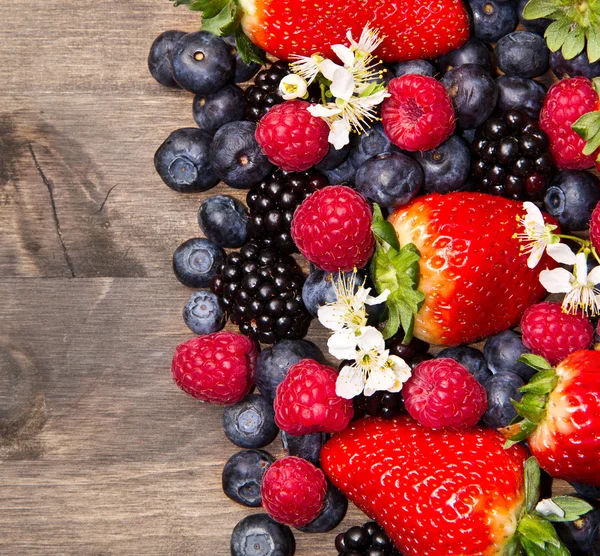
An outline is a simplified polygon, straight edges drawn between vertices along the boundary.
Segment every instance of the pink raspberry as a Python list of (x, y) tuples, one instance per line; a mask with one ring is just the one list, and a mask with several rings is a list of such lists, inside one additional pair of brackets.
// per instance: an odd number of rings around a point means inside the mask
[[(596, 250), (600, 251), (600, 203), (598, 203), (592, 213), (590, 223), (590, 238), (592, 243)], [(600, 165), (599, 170), (600, 172)]]
[(578, 315), (564, 313), (560, 303), (544, 302), (529, 307), (525, 312), (521, 320), (522, 338), (523, 344), (534, 353), (547, 359), (552, 365), (556, 365), (573, 352), (589, 348), (593, 341), (594, 335), (593, 327), (588, 318)]
[(405, 405), (408, 412), (423, 426), (433, 428), (444, 428), (452, 430), (466, 430), (476, 425), (487, 409), (487, 396), (485, 388), (470, 374), (464, 366), (449, 358), (441, 358), (422, 362), (416, 366), (411, 377), (403, 387)]
[(293, 239), (303, 256), (319, 268), (330, 272), (347, 271), (363, 267), (373, 254), (375, 242), (371, 229), (372, 213), (369, 205), (362, 196), (349, 187), (336, 185), (323, 188), (304, 200), (294, 213), (291, 231)]
[(263, 508), (275, 521), (294, 527), (303, 527), (317, 517), (322, 508), (327, 487), (327, 483), (323, 472), (308, 461), (298, 457), (290, 456), (274, 462), (264, 474), (261, 489), (261, 496)]
[(309, 103), (301, 100), (294, 100), (285, 102), (274, 107), (260, 120), (256, 132), (256, 139), (264, 152), (272, 163), (287, 171), (303, 171), (308, 169), (321, 161), (329, 150), (328, 136), (329, 132), (328, 126), (323, 119), (312, 116), (308, 111)]
[(219, 404), (233, 404), (241, 400), (250, 390), (254, 383), (254, 374), (258, 353), (254, 342), (245, 336), (235, 333), (223, 331), (194, 338), (181, 344), (176, 348), (172, 364), (172, 375), (177, 385), (187, 393), (200, 400)]
[(333, 433), (338, 432), (346, 428), (353, 416), (353, 406), (352, 401), (341, 397), (336, 394), (336, 385), (337, 373), (334, 369), (310, 359), (305, 359), (292, 366), (283, 382), (278, 386), (274, 403), (275, 419), (279, 428), (292, 435), (297, 436), (319, 432)]

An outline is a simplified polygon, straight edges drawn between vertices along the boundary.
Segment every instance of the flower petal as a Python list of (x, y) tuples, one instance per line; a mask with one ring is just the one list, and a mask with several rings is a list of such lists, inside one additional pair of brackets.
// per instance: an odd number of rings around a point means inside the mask
[(531, 269), (535, 268), (539, 263), (544, 253), (545, 247), (542, 243), (536, 242), (532, 247), (530, 254), (527, 261), (527, 266)]
[(346, 69), (341, 67), (334, 70), (331, 81), (330, 90), (333, 96), (347, 101), (353, 96), (355, 83), (354, 80), (354, 76)]
[(333, 81), (334, 72), (338, 69), (344, 69), (343, 67), (335, 63), (328, 59), (324, 59), (320, 64), (320, 71), (327, 80)]
[(336, 303), (332, 303), (319, 307), (318, 312), (318, 319), (322, 325), (331, 330), (341, 330), (345, 324), (344, 320), (346, 315), (346, 308), (340, 304)]
[(373, 326), (367, 326), (362, 328), (360, 336), (358, 338), (357, 344), (360, 349), (364, 351), (381, 351), (385, 350), (385, 341), (381, 332)]
[(331, 46), (332, 51), (336, 54), (339, 59), (343, 62), (345, 66), (350, 67), (354, 66), (355, 58), (354, 54), (351, 49), (344, 45), (340, 44), (336, 44)]
[(396, 377), (393, 371), (388, 368), (373, 369), (370, 372), (366, 382), (366, 387), (373, 390), (378, 391), (387, 390), (395, 385), (396, 381)]
[(545, 270), (540, 273), (539, 280), (546, 290), (551, 293), (568, 293), (573, 289), (571, 283), (574, 277), (572, 274), (565, 269), (560, 268), (552, 270)]
[(546, 225), (542, 214), (540, 210), (534, 203), (528, 201), (523, 203), (523, 207), (526, 211), (526, 220), (532, 221), (538, 224), (542, 227)]
[(574, 265), (576, 261), (576, 257), (572, 250), (565, 244), (561, 243), (548, 245), (547, 250), (548, 255), (556, 261), (562, 264), (570, 265)]
[(588, 281), (595, 285), (600, 283), (600, 266), (595, 266), (592, 270), (588, 275)]
[(282, 94), (283, 100), (291, 100), (297, 98), (303, 98), (307, 92), (307, 83), (300, 75), (292, 73), (287, 75), (280, 81), (279, 88)]
[(386, 301), (390, 294), (391, 293), (389, 289), (385, 289), (379, 296), (375, 297), (371, 296), (367, 296), (365, 300), (365, 304), (368, 305), (372, 306), (373, 305), (377, 305)]
[(588, 282), (587, 267), (587, 257), (585, 253), (581, 252), (576, 255), (575, 270), (575, 274), (578, 283), (582, 286), (586, 286)]
[(328, 141), (338, 150), (342, 148), (350, 142), (350, 128), (348, 123), (345, 118), (333, 122), (330, 128), (330, 132), (328, 137)]
[(397, 356), (389, 356), (387, 363), (391, 368), (395, 375), (396, 381), (393, 387), (388, 390), (391, 392), (397, 392), (401, 390), (404, 383), (411, 377), (412, 373), (412, 369), (404, 360)]
[(308, 112), (315, 117), (328, 118), (335, 116), (341, 113), (343, 111), (335, 105), (330, 103), (326, 105), (318, 104), (314, 104), (308, 107)]
[(539, 501), (535, 508), (537, 512), (545, 516), (549, 516), (554, 515), (559, 517), (564, 518), (565, 514), (564, 510), (559, 506), (551, 499), (544, 499)]
[(336, 384), (336, 394), (341, 397), (347, 399), (351, 399), (363, 392), (365, 380), (364, 381), (364, 376), (361, 370), (353, 366), (344, 366), (337, 377)]
[(333, 356), (340, 360), (347, 359), (354, 359), (356, 355), (357, 337), (352, 330), (343, 329), (337, 331), (329, 338), (327, 343), (329, 351)]

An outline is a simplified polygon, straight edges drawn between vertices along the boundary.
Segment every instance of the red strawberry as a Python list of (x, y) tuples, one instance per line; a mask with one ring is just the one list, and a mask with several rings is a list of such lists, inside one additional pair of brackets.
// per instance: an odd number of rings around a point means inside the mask
[[(445, 195), (430, 195), (419, 198), (395, 211), (389, 219), (395, 229), (401, 246), (411, 243), (415, 245), (421, 256), (419, 263), (420, 272), (419, 289), (425, 296), (425, 301), (415, 318), (414, 333), (418, 338), (437, 345), (456, 345), (468, 343), (494, 334), (517, 324), (526, 308), (544, 297), (546, 292), (537, 278), (542, 269), (557, 267), (556, 263), (546, 255), (534, 270), (527, 267), (527, 253), (521, 250), (522, 245), (512, 235), (523, 231), (516, 218), (525, 214), (522, 203), (484, 194), (459, 192)], [(546, 221), (554, 223), (552, 217), (546, 216)]]
[(363, 511), (383, 527), (401, 553), (407, 556), (502, 555), (516, 530), (519, 517), (525, 501), (524, 469), (527, 453), (524, 448), (504, 450), (502, 435), (490, 429), (477, 427), (465, 432), (433, 430), (423, 427), (406, 415), (392, 420), (369, 418), (353, 422), (349, 428), (333, 437), (321, 450), (322, 468), (336, 487)]
[(328, 57), (333, 57), (331, 44), (347, 44), (346, 32), (351, 31), (356, 40), (368, 23), (379, 30), (385, 40), (375, 53), (386, 61), (400, 61), (423, 58), (432, 58), (451, 51), (464, 44), (469, 35), (468, 17), (462, 0), (377, 0), (367, 4), (362, 0), (330, 0), (318, 2), (303, 0), (239, 0), (244, 13), (242, 27), (247, 36), (257, 45), (278, 58), (289, 59), (292, 54), (309, 56), (316, 52)]
[(525, 356), (531, 364), (540, 370), (521, 391), (525, 393), (520, 402), (514, 404), (523, 420), (502, 430), (503, 434), (513, 441), (518, 441), (528, 437), (529, 448), (543, 469), (553, 477), (600, 486), (600, 390), (600, 352), (582, 350), (570, 355), (554, 369), (542, 357), (529, 355)]

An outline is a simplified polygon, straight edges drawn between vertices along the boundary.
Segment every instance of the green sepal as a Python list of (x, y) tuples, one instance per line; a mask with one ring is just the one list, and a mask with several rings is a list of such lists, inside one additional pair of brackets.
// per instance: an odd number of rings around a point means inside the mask
[(568, 21), (562, 20), (558, 20), (550, 24), (544, 35), (549, 49), (553, 52), (560, 50), (569, 35), (570, 29), (570, 25)]
[(594, 153), (600, 146), (600, 111), (595, 111), (583, 115), (572, 125), (572, 129), (587, 143), (583, 151), (584, 155), (588, 156)]
[(397, 251), (400, 250), (399, 242), (393, 225), (388, 221), (383, 218), (382, 212), (378, 204), (375, 203), (373, 207), (373, 213), (372, 230), (376, 238), (384, 242)]
[[(555, 496), (550, 499), (559, 506), (565, 513), (564, 518), (557, 515), (543, 515), (542, 517), (551, 522), (566, 522), (575, 521), (594, 509), (592, 505), (579, 498), (571, 496)], [(542, 515), (537, 513), (536, 513), (536, 515)]]
[[(521, 519), (517, 527), (517, 533), (520, 537), (521, 543), (527, 554), (535, 555), (539, 554), (544, 555), (569, 556), (569, 552), (560, 541), (554, 528), (550, 522), (539, 516), (534, 514), (525, 514)], [(537, 552), (536, 549), (541, 549), (541, 552)]]
[(586, 42), (586, 34), (584, 29), (580, 27), (577, 27), (570, 32), (569, 32), (562, 46), (561, 54), (567, 61), (577, 56), (584, 50)]
[(234, 35), (237, 49), (243, 62), (247, 64), (254, 62), (263, 66), (266, 62), (264, 56), (264, 52), (250, 40), (244, 32), (241, 26), (238, 26), (235, 30)]
[(540, 468), (535, 457), (529, 457), (526, 461), (524, 465), (525, 502), (525, 506), (524, 510), (528, 513), (533, 511), (539, 499), (540, 493), (540, 481), (541, 475)]
[(169, 0), (173, 2), (173, 6), (176, 7), (180, 6), (181, 5), (187, 5), (191, 4), (194, 0)]
[(528, 393), (541, 395), (548, 394), (554, 390), (558, 382), (558, 377), (553, 369), (540, 371), (533, 376), (529, 382), (518, 390), (523, 393)]
[(586, 29), (587, 54), (589, 62), (600, 60), (600, 30), (598, 26), (592, 25)]
[(542, 18), (547, 18), (556, 13), (561, 4), (555, 0), (530, 0), (525, 6), (523, 10), (523, 14), (524, 19), (531, 20)]
[(508, 449), (529, 437), (535, 430), (538, 425), (532, 422), (527, 419), (523, 419), (519, 422), (517, 427), (514, 427), (517, 432), (511, 434), (511, 435), (506, 441), (503, 448)]
[(513, 400), (510, 401), (517, 410), (518, 414), (522, 416), (525, 419), (537, 425), (543, 420), (546, 415), (546, 411), (547, 395), (542, 395), (527, 393), (522, 398), (520, 402)]
[(553, 368), (548, 361), (544, 358), (538, 355), (530, 354), (523, 354), (518, 358), (518, 362), (523, 363), (533, 368), (538, 371), (543, 371), (548, 370)]
[(189, 9), (192, 11), (197, 11), (202, 12), (202, 16), (203, 20), (212, 18), (216, 16), (228, 5), (230, 0), (193, 0), (189, 5)]
[(203, 17), (202, 22), (202, 30), (209, 32), (217, 36), (227, 36), (232, 34), (239, 25), (243, 12), (234, 2), (228, 2), (215, 16), (207, 18)]

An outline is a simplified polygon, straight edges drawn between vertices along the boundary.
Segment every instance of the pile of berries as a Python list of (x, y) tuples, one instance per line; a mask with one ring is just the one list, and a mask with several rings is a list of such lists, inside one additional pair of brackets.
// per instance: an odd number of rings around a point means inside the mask
[(335, 539), (335, 547), (338, 551), (338, 556), (401, 556), (399, 551), (395, 549), (389, 538), (380, 526), (375, 522), (371, 521), (366, 523), (362, 526), (354, 526), (350, 528), (345, 532), (338, 534)]

